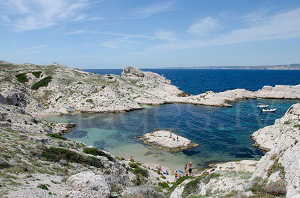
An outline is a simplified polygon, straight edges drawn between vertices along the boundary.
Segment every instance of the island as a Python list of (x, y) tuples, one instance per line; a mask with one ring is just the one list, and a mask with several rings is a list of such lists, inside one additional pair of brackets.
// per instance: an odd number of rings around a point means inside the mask
[(178, 152), (192, 148), (197, 146), (199, 145), (192, 142), (192, 141), (186, 138), (176, 134), (170, 130), (156, 130), (154, 131), (141, 136), (136, 137), (145, 143), (155, 148), (169, 152)]

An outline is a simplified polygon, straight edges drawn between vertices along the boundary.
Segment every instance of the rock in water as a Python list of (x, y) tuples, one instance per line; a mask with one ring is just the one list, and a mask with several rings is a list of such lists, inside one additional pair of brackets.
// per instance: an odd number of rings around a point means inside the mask
[(156, 131), (149, 133), (145, 134), (144, 136), (138, 137), (141, 140), (145, 143), (155, 148), (170, 152), (178, 152), (192, 148), (198, 146), (198, 144), (192, 143), (193, 142), (168, 130), (156, 130)]

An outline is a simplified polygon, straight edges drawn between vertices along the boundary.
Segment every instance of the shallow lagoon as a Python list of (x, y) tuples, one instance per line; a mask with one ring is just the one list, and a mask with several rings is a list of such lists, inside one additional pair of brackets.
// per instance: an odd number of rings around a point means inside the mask
[[(261, 150), (253, 146), (253, 142), (250, 137), (251, 134), (260, 128), (274, 123), (275, 119), (282, 117), (288, 108), (293, 104), (300, 101), (295, 100), (247, 100), (234, 103), (232, 108), (224, 107), (215, 107), (181, 104), (168, 104), (156, 106), (148, 106), (144, 109), (123, 113), (81, 114), (76, 114), (69, 116), (49, 116), (46, 120), (57, 122), (72, 122), (78, 125), (71, 133), (64, 135), (68, 138), (82, 142), (88, 145), (109, 151), (116, 156), (129, 158), (132, 154), (137, 161), (149, 163), (157, 163), (175, 169), (181, 169), (183, 164), (192, 161), (196, 168), (206, 168), (210, 163), (248, 159), (258, 159), (264, 154)], [(173, 154), (154, 149), (144, 144), (134, 137), (139, 136), (159, 128), (160, 129), (170, 129), (179, 134), (190, 139), (199, 145), (198, 147), (185, 151)], [(278, 110), (274, 113), (261, 113), (257, 107), (258, 103), (266, 103)]]

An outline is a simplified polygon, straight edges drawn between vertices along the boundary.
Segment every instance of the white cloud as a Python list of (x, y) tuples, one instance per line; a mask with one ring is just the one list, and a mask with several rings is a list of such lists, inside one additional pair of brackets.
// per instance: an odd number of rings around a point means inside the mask
[(164, 40), (172, 41), (176, 40), (175, 37), (174, 33), (172, 32), (161, 29), (160, 29), (155, 32), (155, 36), (157, 39)]
[(274, 16), (265, 17), (264, 20), (259, 23), (255, 23), (250, 26), (246, 28), (235, 29), (227, 33), (220, 34), (211, 39), (189, 39), (185, 40), (162, 45), (158, 45), (145, 49), (146, 52), (160, 53), (166, 51), (171, 51), (189, 49), (200, 48), (212, 46), (217, 46), (231, 44), (249, 42), (265, 40), (284, 39), (296, 38), (300, 38), (300, 8), (292, 10), (283, 12), (272, 15)]
[(130, 17), (126, 17), (123, 19), (130, 19), (143, 18), (147, 18), (159, 13), (169, 11), (171, 10), (173, 6), (176, 2), (176, 0), (172, 0), (170, 1), (162, 1), (159, 3), (154, 4), (143, 7), (138, 8), (130, 11), (131, 12), (129, 16)]
[(206, 17), (206, 18), (200, 20), (193, 24), (189, 27), (188, 32), (192, 34), (193, 35), (198, 36), (202, 36), (206, 35), (217, 28), (219, 25), (219, 23), (214, 19), (210, 17)]
[(1, 15), (0, 13), (2, 19), (10, 19), (10, 21), (6, 20), (8, 22), (5, 24), (13, 26), (16, 31), (26, 31), (40, 29), (49, 27), (65, 22), (70, 21), (74, 21), (89, 20), (89, 17), (81, 13), (83, 9), (87, 8), (92, 4), (87, 0), (50, 0), (9, 0), (0, 3), (1, 9)]
[(116, 41), (109, 41), (101, 43), (102, 46), (112, 49), (120, 48), (119, 43)]

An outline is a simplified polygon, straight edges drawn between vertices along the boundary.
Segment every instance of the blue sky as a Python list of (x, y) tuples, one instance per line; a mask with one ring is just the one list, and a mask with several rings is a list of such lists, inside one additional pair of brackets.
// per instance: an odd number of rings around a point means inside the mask
[(264, 65), (300, 63), (300, 1), (296, 0), (162, 0), (39, 0), (1, 0), (0, 5), (0, 34), (1, 40), (0, 59), (16, 63), (23, 63), (50, 64), (54, 61), (71, 67), (88, 68), (122, 68), (128, 65), (140, 67), (220, 66), (227, 65)]

